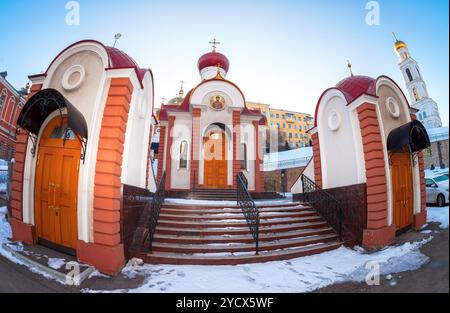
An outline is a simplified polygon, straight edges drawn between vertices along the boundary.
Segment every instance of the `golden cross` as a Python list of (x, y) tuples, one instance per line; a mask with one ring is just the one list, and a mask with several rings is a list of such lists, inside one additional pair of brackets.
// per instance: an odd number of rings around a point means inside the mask
[(210, 41), (209, 44), (211, 44), (213, 48), (213, 52), (215, 52), (218, 44), (219, 45), (222, 44), (215, 39), (217, 38), (214, 38), (213, 41)]
[(352, 65), (348, 59), (347, 61), (347, 67), (348, 67), (350, 71), (350, 74), (353, 78), (354, 75), (352, 69)]

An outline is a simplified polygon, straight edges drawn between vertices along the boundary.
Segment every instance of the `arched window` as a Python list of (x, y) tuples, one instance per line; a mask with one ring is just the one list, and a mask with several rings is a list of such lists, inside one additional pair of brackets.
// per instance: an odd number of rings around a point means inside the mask
[(187, 141), (182, 141), (182, 143), (180, 145), (180, 153), (179, 168), (181, 169), (185, 169), (187, 168), (188, 156), (188, 145)]
[(413, 87), (413, 91), (414, 97), (416, 102), (420, 100), (420, 97), (416, 87)]
[(420, 112), (418, 115), (419, 120), (422, 120), (422, 114)]
[(3, 89), (0, 95), (0, 116), (1, 114), (1, 113), (3, 109), (3, 107), (6, 101), (7, 93), (6, 89), (7, 88)]
[(247, 146), (244, 142), (242, 145), (241, 143), (241, 169), (243, 170), (247, 170)]
[(427, 118), (427, 114), (425, 110), (423, 113), (423, 119), (426, 119)]
[(13, 95), (9, 100), (9, 105), (11, 113), (12, 114), (8, 117), (6, 116), (6, 112), (5, 115), (5, 120), (10, 123), (13, 123), (13, 119), (15, 114), (16, 108), (16, 99)]
[(413, 77), (409, 68), (407, 68), (406, 71), (408, 78), (410, 82), (413, 81)]

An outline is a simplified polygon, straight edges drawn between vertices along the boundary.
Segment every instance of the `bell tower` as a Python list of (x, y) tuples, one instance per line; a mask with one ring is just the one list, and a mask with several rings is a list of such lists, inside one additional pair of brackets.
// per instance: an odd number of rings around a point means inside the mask
[(423, 123), (426, 128), (435, 128), (442, 127), (442, 122), (439, 113), (438, 107), (435, 101), (431, 98), (429, 96), (426, 84), (423, 78), (418, 64), (411, 56), (408, 47), (405, 42), (397, 39), (394, 34), (396, 41), (394, 45), (395, 50), (400, 60), (399, 66), (404, 78), (409, 94), (411, 103), (413, 107), (419, 110), (417, 114), (418, 119)]

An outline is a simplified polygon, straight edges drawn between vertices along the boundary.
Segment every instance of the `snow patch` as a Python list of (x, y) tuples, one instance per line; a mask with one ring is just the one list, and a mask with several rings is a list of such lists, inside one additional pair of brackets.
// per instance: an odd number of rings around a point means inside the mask
[[(198, 293), (256, 293), (275, 292), (279, 293), (296, 292), (307, 292), (334, 284), (348, 281), (363, 282), (371, 270), (365, 267), (368, 262), (377, 261), (382, 275), (418, 269), (430, 260), (419, 251), (420, 247), (430, 241), (431, 237), (418, 242), (408, 243), (398, 246), (391, 246), (371, 254), (359, 247), (352, 249), (342, 247), (336, 250), (320, 254), (287, 261), (281, 261), (258, 264), (249, 264), (233, 266), (199, 266), (177, 265), (152, 265), (136, 266), (130, 263), (123, 269), (122, 274), (129, 278), (133, 278), (137, 276), (145, 276), (144, 282), (139, 288), (128, 290), (117, 290), (111, 292), (149, 293), (158, 293), (162, 292), (179, 293), (193, 292)], [(110, 292), (112, 291), (98, 291), (85, 289), (84, 292)]]
[(441, 229), (447, 229), (449, 226), (449, 208), (448, 206), (446, 207), (428, 207), (427, 210), (427, 223), (436, 222), (434, 223), (439, 223)]
[(66, 264), (65, 259), (53, 258), (49, 258), (48, 261), (48, 265), (49, 267), (54, 269), (57, 270), (64, 266)]

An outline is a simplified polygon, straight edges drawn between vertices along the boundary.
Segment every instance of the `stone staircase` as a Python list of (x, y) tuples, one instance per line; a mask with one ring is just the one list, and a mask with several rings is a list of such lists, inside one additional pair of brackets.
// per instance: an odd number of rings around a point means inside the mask
[(189, 198), (191, 199), (204, 200), (229, 200), (231, 201), (236, 200), (236, 190), (230, 189), (195, 189), (197, 190), (193, 191), (189, 194)]
[(260, 214), (260, 226), (259, 230), (260, 243), (259, 254), (255, 256), (255, 243), (251, 235), (244, 216), (240, 208), (235, 205), (213, 205), (171, 204), (165, 203), (162, 207), (153, 243), (153, 253), (144, 253), (140, 256), (146, 263), (155, 264), (227, 265), (233, 265), (247, 263), (256, 263), (289, 259), (324, 252), (338, 248), (342, 245), (333, 229), (309, 206), (298, 203), (267, 204), (257, 203)]

